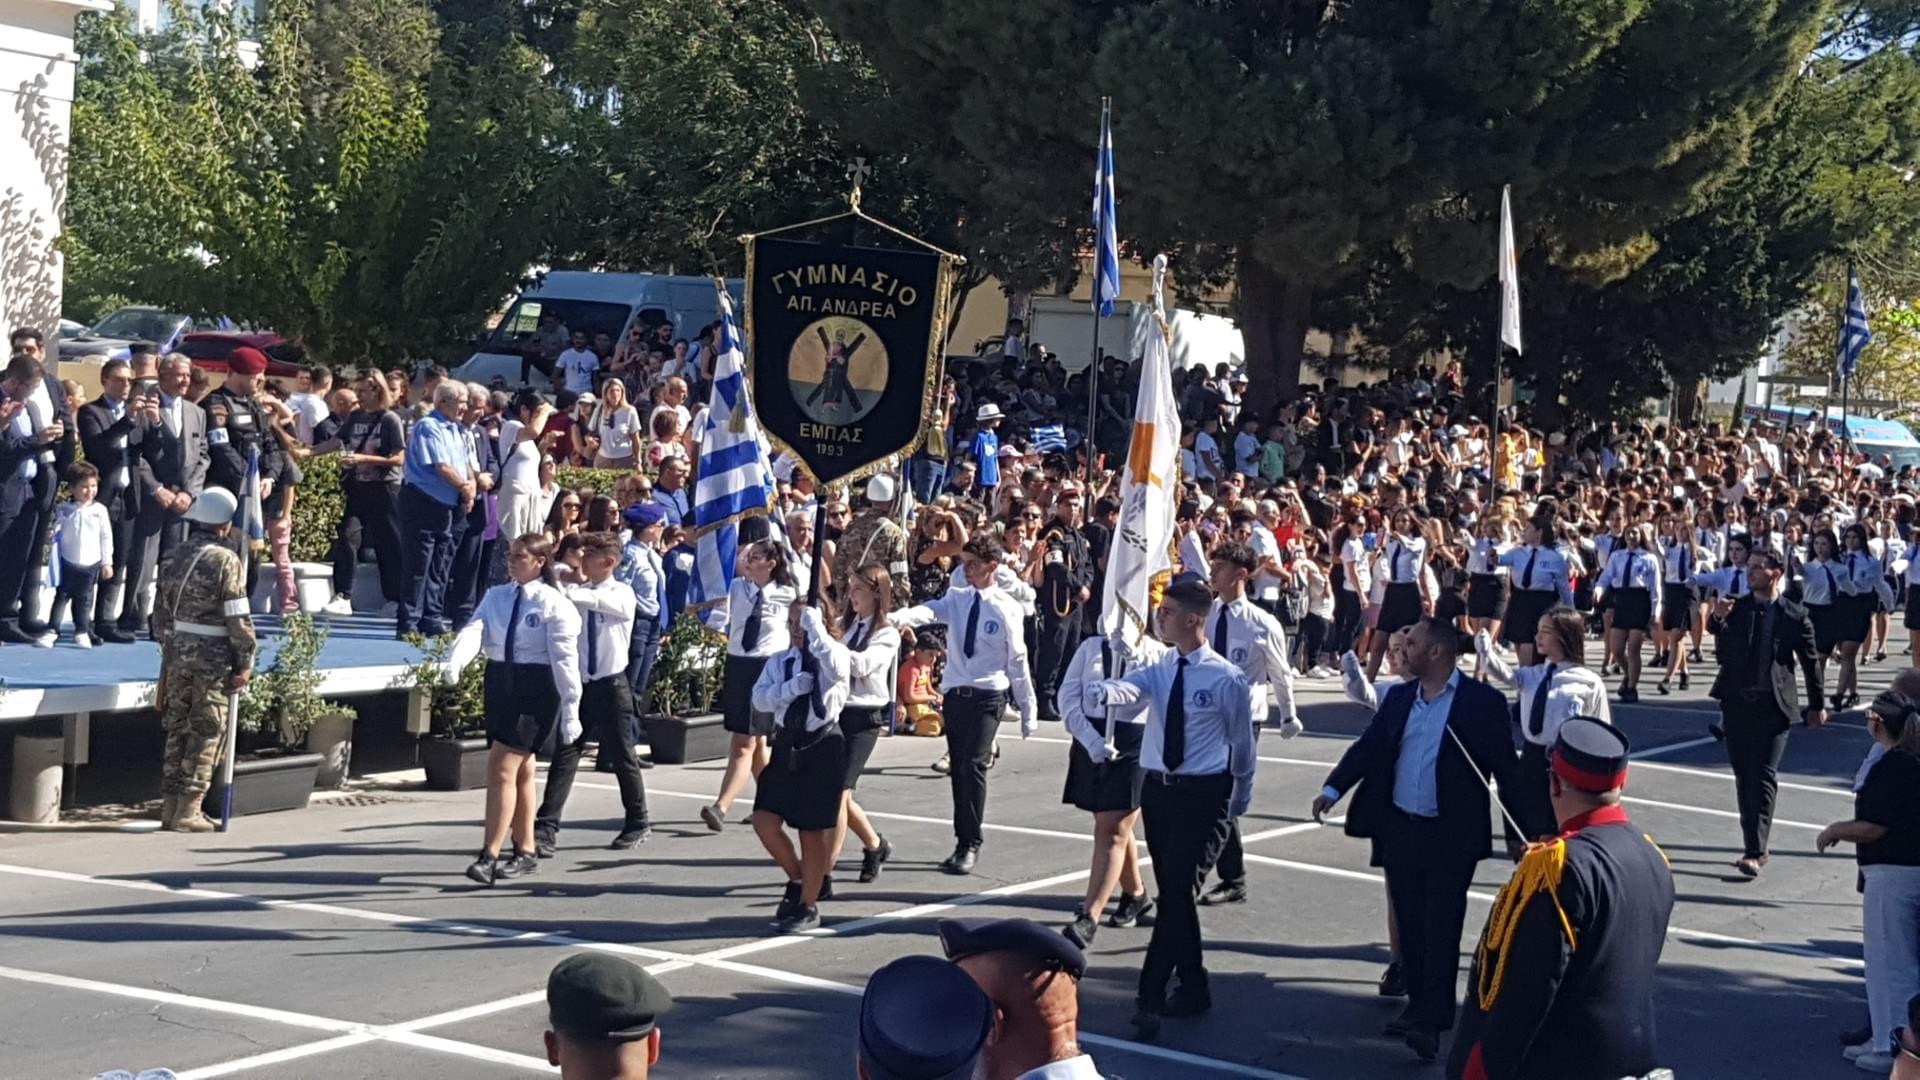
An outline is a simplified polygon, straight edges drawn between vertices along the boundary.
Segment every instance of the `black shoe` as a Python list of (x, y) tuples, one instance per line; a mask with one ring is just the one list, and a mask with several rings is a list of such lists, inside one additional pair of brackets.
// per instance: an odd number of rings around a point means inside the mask
[(1083, 910), (1078, 910), (1070, 924), (1063, 929), (1063, 935), (1083, 950), (1090, 948), (1097, 934), (1098, 924)]
[(1623, 704), (1630, 704), (1637, 703), (1639, 700), (1637, 689), (1630, 687), (1622, 687), (1619, 692), (1619, 701)]
[(1836, 693), (1830, 696), (1832, 708), (1837, 711), (1846, 708), (1845, 695)]
[(776, 924), (784, 925), (802, 905), (801, 898), (803, 889), (801, 881), (788, 881), (786, 885), (784, 894), (775, 911), (774, 920)]
[(511, 878), (530, 875), (538, 871), (538, 862), (535, 856), (526, 852), (516, 851), (511, 857), (500, 862), (495, 871), (496, 878)]
[(1403, 1013), (1387, 1021), (1383, 1026), (1383, 1033), (1391, 1037), (1403, 1038), (1416, 1029), (1414, 1023), (1408, 1016)]
[(1130, 1021), (1135, 1030), (1136, 1040), (1150, 1043), (1158, 1038), (1163, 1022), (1158, 1014), (1144, 1007), (1137, 1008)]
[(1689, 689), (1690, 684), (1690, 677), (1688, 672), (1681, 672), (1679, 675), (1679, 688), (1684, 691)]
[(1725, 732), (1722, 724), (1717, 721), (1708, 725), (1707, 731), (1715, 740), (1724, 741), (1725, 737)]
[(491, 887), (497, 879), (498, 858), (482, 852), (466, 870), (466, 876), (478, 884)]
[(1663, 696), (1668, 696), (1671, 692), (1669, 681), (1663, 678), (1656, 685), (1656, 689), (1657, 693)]
[(538, 859), (545, 859), (553, 857), (557, 850), (557, 836), (546, 836), (536, 835), (535, 842), (535, 854)]
[(700, 809), (700, 816), (710, 831), (721, 832), (724, 827), (724, 815), (715, 804), (707, 804)]
[(1205, 989), (1193, 990), (1183, 986), (1176, 988), (1170, 995), (1163, 1015), (1171, 1017), (1189, 1017), (1203, 1014), (1211, 1010), (1211, 993)]
[(1115, 909), (1104, 922), (1107, 926), (1115, 928), (1130, 928), (1136, 926), (1141, 918), (1152, 910), (1153, 902), (1146, 894), (1132, 895), (1123, 893)]
[(952, 855), (940, 864), (941, 871), (952, 875), (967, 875), (973, 873), (977, 860), (977, 846), (963, 842), (957, 846)]
[(890, 859), (892, 852), (891, 846), (884, 836), (880, 836), (880, 847), (874, 850), (863, 851), (861, 868), (857, 880), (861, 883), (870, 883), (877, 879), (881, 871), (881, 867)]
[(640, 755), (636, 757), (636, 763), (638, 767), (643, 770), (651, 769), (655, 767), (655, 762), (648, 756)]
[(817, 901), (822, 902), (830, 900), (834, 898), (833, 880), (831, 875), (825, 875), (822, 880), (817, 897)]
[(1705, 661), (1702, 651), (1696, 648), (1691, 651), (1689, 655), (1689, 661), (1692, 663), (1704, 663)]
[(1407, 993), (1401, 964), (1397, 961), (1389, 964), (1378, 981), (1377, 996), (1398, 998), (1405, 997)]
[(1887, 657), (1887, 653), (1883, 650), (1876, 651), (1873, 657), (1874, 662), (1883, 662)]
[(1414, 1028), (1405, 1035), (1405, 1043), (1422, 1063), (1429, 1063), (1437, 1060), (1439, 1047), (1438, 1033), (1427, 1028)]
[(1245, 882), (1231, 882), (1223, 880), (1204, 893), (1198, 900), (1201, 905), (1210, 906), (1244, 902), (1247, 898)]
[(34, 638), (23, 631), (16, 623), (0, 623), (0, 643), (13, 644), (33, 644)]
[(637, 826), (631, 826), (625, 829), (614, 838), (610, 845), (612, 850), (628, 850), (648, 840), (651, 831), (649, 826), (644, 824)]
[(136, 640), (132, 635), (110, 626), (97, 627), (96, 635), (99, 641), (115, 644), (127, 644), (132, 643)]
[(1843, 1046), (1856, 1046), (1871, 1040), (1872, 1036), (1871, 1026), (1843, 1033), (1840, 1038)]
[(787, 918), (780, 923), (779, 929), (782, 934), (798, 934), (819, 928), (821, 924), (817, 906), (800, 903), (796, 903), (796, 907), (790, 912)]
[(1670, 659), (1670, 654), (1666, 652), (1657, 653), (1653, 660), (1653, 666), (1657, 668), (1666, 666)]

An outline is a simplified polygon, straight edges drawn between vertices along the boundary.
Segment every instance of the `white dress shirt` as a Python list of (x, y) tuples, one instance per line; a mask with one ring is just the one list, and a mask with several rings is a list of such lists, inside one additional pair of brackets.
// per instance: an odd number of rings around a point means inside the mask
[[(1145, 638), (1131, 648), (1134, 660), (1127, 659), (1124, 650), (1113, 650), (1102, 635), (1083, 639), (1062, 677), (1055, 701), (1067, 731), (1096, 764), (1109, 760), (1119, 751), (1137, 756), (1149, 708), (1144, 700), (1108, 706), (1101, 685), (1104, 680), (1120, 677), (1133, 668), (1156, 662), (1168, 649), (1156, 639)], [(1131, 730), (1121, 733), (1119, 725), (1126, 725)]]
[(1089, 1055), (1082, 1055), (1049, 1063), (1021, 1074), (1014, 1080), (1103, 1080)]
[(1534, 545), (1522, 545), (1511, 549), (1502, 556), (1502, 563), (1509, 569), (1512, 586), (1517, 590), (1558, 593), (1561, 603), (1573, 607), (1568, 556), (1560, 549)]
[[(1268, 688), (1272, 688), (1276, 702), (1272, 709), (1284, 722), (1299, 720), (1294, 700), (1293, 672), (1289, 661), (1284, 629), (1275, 617), (1243, 597), (1230, 603), (1215, 600), (1204, 629), (1204, 639), (1216, 652), (1246, 674), (1250, 693), (1250, 715), (1257, 725), (1269, 715)], [(1224, 642), (1221, 636), (1221, 621), (1226, 618)], [(1296, 725), (1286, 736), (1298, 733)]]
[(901, 636), (894, 627), (882, 620), (877, 623), (866, 618), (856, 618), (843, 635), (843, 642), (835, 643), (847, 653), (847, 666), (851, 688), (846, 705), (866, 709), (884, 707), (895, 698), (891, 677), (892, 665), (899, 655)]
[[(770, 657), (787, 649), (790, 645), (787, 623), (787, 608), (798, 600), (796, 589), (771, 581), (763, 588), (755, 585), (743, 575), (732, 580), (728, 594), (728, 655), (747, 657)], [(747, 620), (757, 600), (762, 604), (757, 643), (745, 641)]]
[[(800, 643), (784, 648), (768, 660), (757, 678), (752, 691), (752, 705), (756, 711), (771, 714), (777, 726), (785, 727), (787, 707), (802, 698), (810, 699), (805, 726), (807, 732), (819, 731), (838, 719), (847, 702), (850, 689), (847, 651), (826, 634), (817, 608), (808, 608), (803, 612), (804, 643), (811, 652), (816, 670), (810, 675), (803, 670)], [(816, 686), (820, 692), (814, 700)]]
[(635, 593), (627, 584), (610, 577), (606, 581), (569, 587), (565, 592), (579, 610), (582, 621), (581, 639), (579, 647), (583, 680), (589, 682), (622, 674), (626, 670), (637, 607)]
[(59, 506), (55, 531), (58, 541), (58, 557), (65, 563), (82, 568), (89, 568), (111, 563), (114, 556), (112, 529), (109, 513), (105, 507), (97, 502), (90, 502), (84, 505), (70, 502)]
[(1418, 584), (1428, 555), (1428, 546), (1424, 536), (1415, 535), (1407, 537), (1392, 536), (1384, 546), (1386, 580), (1391, 584)]
[(1659, 540), (1663, 554), (1663, 584), (1690, 585), (1694, 568), (1699, 561), (1691, 544), (1677, 538), (1664, 537)]
[(1627, 588), (1648, 590), (1652, 603), (1652, 617), (1657, 620), (1660, 614), (1661, 594), (1661, 565), (1658, 555), (1641, 549), (1621, 547), (1613, 552), (1595, 584), (1595, 599), (1599, 599), (1611, 590)]
[(1859, 596), (1873, 594), (1885, 575), (1882, 566), (1872, 551), (1849, 550), (1841, 553), (1834, 562), (1840, 571), (1839, 578), (1840, 593), (1849, 596)]
[(1203, 578), (1208, 575), (1210, 568), (1209, 561), (1198, 529), (1188, 531), (1179, 541), (1178, 552), (1182, 571), (1196, 574)]
[(1808, 561), (1801, 567), (1802, 599), (1805, 604), (1816, 607), (1831, 606), (1844, 591), (1843, 585), (1848, 573), (1846, 564), (1833, 560)]
[[(559, 588), (537, 580), (520, 586), (511, 581), (490, 588), (477, 606), (473, 618), (457, 635), (447, 657), (447, 672), (454, 678), (476, 655), (484, 653), (488, 661), (543, 665), (550, 668), (561, 700), (559, 739), (564, 742), (576, 741), (582, 732), (578, 714), (582, 688), (579, 653), (580, 616), (576, 607)], [(513, 635), (513, 657), (506, 656), (508, 622), (514, 618), (516, 597), (519, 596), (518, 623)]]
[[(1519, 690), (1519, 717), (1523, 737), (1528, 741), (1549, 748), (1555, 745), (1560, 727), (1567, 719), (1587, 716), (1611, 723), (1610, 706), (1606, 684), (1597, 674), (1582, 666), (1543, 662), (1523, 667), (1515, 667), (1495, 648), (1488, 632), (1482, 629), (1475, 637), (1475, 646), (1488, 672), (1496, 682)], [(1530, 728), (1535, 699), (1544, 687), (1547, 694), (1541, 732), (1536, 736)]]
[(1717, 568), (1696, 573), (1693, 578), (1695, 585), (1711, 589), (1730, 598), (1737, 598), (1748, 594), (1750, 587), (1746, 567), (1743, 565)]
[[(962, 688), (1008, 692), (1020, 715), (1023, 737), (1037, 729), (1037, 714), (1024, 639), (1024, 614), (1017, 603), (995, 585), (980, 591), (967, 586), (951, 590), (925, 604), (892, 613), (888, 621), (897, 628), (914, 628), (939, 622), (947, 627), (947, 648), (941, 687), (943, 693)], [(964, 644), (970, 616), (975, 626), (974, 651), (969, 657)], [(978, 616), (972, 616), (977, 603)]]
[[(1108, 703), (1119, 705), (1146, 699), (1150, 711), (1142, 741), (1141, 764), (1150, 771), (1199, 776), (1231, 772), (1234, 784), (1228, 812), (1236, 817), (1249, 806), (1256, 764), (1255, 737), (1249, 707), (1249, 692), (1245, 675), (1205, 644), (1185, 655), (1172, 648), (1157, 661), (1100, 683)], [(1182, 680), (1184, 753), (1178, 768), (1168, 769), (1163, 755), (1168, 701), (1176, 676)]]
[(1509, 570), (1501, 561), (1505, 553), (1511, 550), (1511, 546), (1490, 538), (1483, 537), (1475, 542), (1469, 553), (1467, 569), (1470, 574), (1500, 576), (1508, 576)]
[[(996, 564), (992, 585), (1013, 600), (1028, 615), (1036, 614), (1037, 591), (1010, 567), (1002, 563)], [(949, 577), (949, 591), (969, 587), (964, 572), (964, 562), (956, 559)]]

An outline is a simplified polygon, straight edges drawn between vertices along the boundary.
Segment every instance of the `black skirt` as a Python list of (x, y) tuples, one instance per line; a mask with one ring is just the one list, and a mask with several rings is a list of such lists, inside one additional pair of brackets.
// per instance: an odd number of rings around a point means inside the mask
[(729, 653), (726, 657), (720, 699), (724, 730), (732, 734), (763, 736), (772, 734), (775, 725), (773, 716), (753, 710), (751, 699), (753, 687), (767, 661), (766, 657), (748, 657)]
[(1840, 615), (1837, 632), (1839, 644), (1862, 643), (1868, 638), (1874, 614), (1878, 611), (1878, 602), (1875, 593), (1853, 596), (1843, 594), (1837, 599), (1834, 608)]
[(876, 746), (885, 722), (886, 707), (870, 707), (848, 706), (843, 709), (839, 722), (840, 728), (845, 739), (845, 765), (843, 786), (845, 790), (854, 790)]
[(1501, 640), (1512, 645), (1526, 644), (1532, 646), (1541, 615), (1556, 604), (1558, 597), (1556, 592), (1515, 588), (1510, 596), (1505, 620), (1502, 626)]
[(774, 813), (789, 827), (802, 831), (832, 830), (838, 823), (845, 787), (846, 740), (837, 726), (832, 724), (797, 741), (783, 729), (776, 731), (772, 739), (772, 758), (757, 780), (753, 811)]
[(1469, 587), (1467, 613), (1471, 618), (1497, 620), (1504, 617), (1508, 606), (1507, 583), (1504, 576), (1492, 574), (1472, 574)]
[(1691, 628), (1698, 601), (1696, 593), (1689, 583), (1663, 583), (1660, 624), (1663, 629), (1670, 631), (1687, 630)]
[(1139, 810), (1145, 773), (1135, 755), (1119, 755), (1103, 763), (1095, 763), (1077, 739), (1070, 748), (1069, 767), (1061, 802), (1091, 813)]
[(1920, 630), (1920, 585), (1909, 585), (1906, 591), (1906, 611), (1904, 619), (1904, 626), (1909, 630)]
[(1377, 631), (1388, 633), (1414, 625), (1422, 618), (1423, 607), (1418, 585), (1413, 583), (1390, 583), (1385, 592), (1376, 626)]
[(1840, 641), (1846, 616), (1839, 603), (1821, 605), (1806, 604), (1814, 634), (1814, 643), (1817, 651), (1822, 655), (1831, 653)]
[(483, 691), (487, 736), (494, 742), (520, 753), (534, 754), (550, 750), (558, 726), (560, 698), (551, 667), (539, 664), (513, 664), (489, 661), (484, 668)]
[(1610, 601), (1613, 614), (1612, 629), (1626, 631), (1648, 631), (1652, 624), (1652, 598), (1649, 589), (1638, 587), (1623, 587), (1610, 590), (1604, 596)]

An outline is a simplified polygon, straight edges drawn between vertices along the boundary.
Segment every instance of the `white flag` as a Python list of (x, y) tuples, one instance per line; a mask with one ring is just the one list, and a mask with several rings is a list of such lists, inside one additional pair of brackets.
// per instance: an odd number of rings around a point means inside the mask
[(1523, 352), (1520, 324), (1520, 301), (1516, 251), (1510, 204), (1510, 185), (1503, 188), (1501, 214), (1499, 270), (1502, 298), (1500, 341), (1518, 353)]
[(1154, 260), (1153, 287), (1155, 328), (1147, 335), (1134, 422), (1120, 486), (1121, 511), (1110, 547), (1102, 600), (1101, 633), (1120, 633), (1129, 644), (1137, 644), (1151, 630), (1150, 596), (1153, 576), (1173, 568), (1172, 545), (1179, 482), (1178, 469), (1181, 424), (1172, 385), (1163, 293), (1166, 259), (1163, 254)]

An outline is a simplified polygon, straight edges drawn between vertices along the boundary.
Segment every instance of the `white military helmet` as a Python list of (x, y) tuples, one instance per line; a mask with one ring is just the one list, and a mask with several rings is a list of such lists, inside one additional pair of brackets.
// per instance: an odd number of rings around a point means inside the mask
[(196, 498), (184, 516), (187, 521), (200, 524), (213, 525), (229, 523), (233, 520), (239, 505), (234, 494), (221, 487), (208, 487)]

